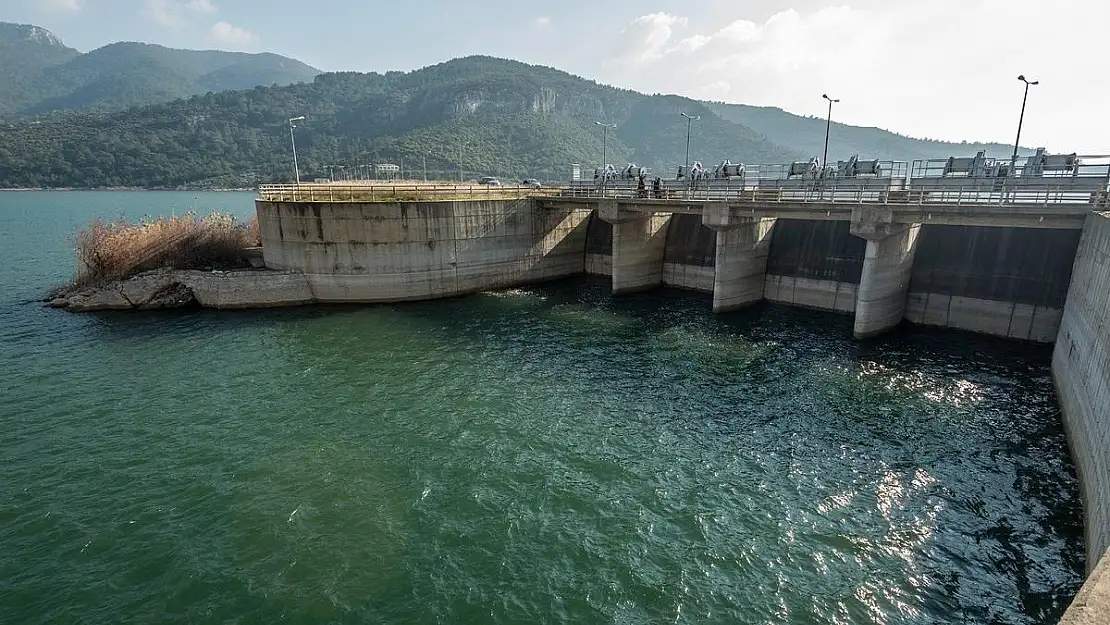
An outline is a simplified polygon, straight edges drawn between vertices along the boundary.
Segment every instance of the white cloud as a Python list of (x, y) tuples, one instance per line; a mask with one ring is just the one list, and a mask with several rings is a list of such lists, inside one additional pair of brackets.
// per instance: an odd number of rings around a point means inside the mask
[(542, 28), (550, 26), (551, 22), (550, 17), (544, 16), (540, 16), (534, 20), (535, 25)]
[(167, 27), (179, 27), (200, 16), (213, 14), (217, 12), (216, 6), (209, 0), (145, 0), (141, 11), (142, 15), (156, 24)]
[(853, 124), (887, 128), (918, 136), (951, 139), (1013, 141), (1023, 86), (1015, 79), (1020, 72), (1042, 82), (1031, 91), (1022, 134), (1024, 145), (1046, 145), (1051, 151), (1110, 152), (1110, 128), (1093, 121), (1102, 118), (1102, 103), (1110, 98), (1110, 82), (1090, 78), (1104, 75), (1101, 25), (1110, 21), (1110, 3), (1083, 3), (1083, 10), (1076, 10), (1077, 2), (1044, 3), (1031, 0), (932, 0), (928, 3), (881, 2), (877, 0), (822, 0), (823, 7), (809, 10), (784, 9), (764, 19), (752, 19), (741, 2), (728, 9), (724, 20), (703, 18), (698, 14), (651, 13), (631, 20), (615, 38), (615, 47), (599, 68), (601, 80), (647, 92), (673, 92), (697, 98), (776, 106), (801, 114), (825, 115), (823, 92), (843, 100), (834, 110), (834, 118)]
[(211, 27), (210, 32), (214, 39), (222, 43), (240, 47), (249, 46), (257, 41), (257, 37), (248, 30), (234, 26), (227, 22), (219, 21)]
[(75, 12), (81, 9), (80, 0), (37, 0), (37, 6), (41, 9), (52, 12), (57, 11), (62, 11)]
[(662, 12), (657, 12), (635, 18), (621, 32), (614, 44), (614, 54), (609, 64), (626, 65), (630, 63), (640, 65), (654, 61), (658, 61), (668, 52), (664, 49), (673, 36), (675, 26), (685, 26), (687, 22), (686, 18)]

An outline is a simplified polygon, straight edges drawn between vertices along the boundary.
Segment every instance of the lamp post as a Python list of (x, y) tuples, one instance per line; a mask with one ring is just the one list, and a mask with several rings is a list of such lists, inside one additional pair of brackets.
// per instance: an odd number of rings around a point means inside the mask
[(427, 182), (426, 158), (426, 153), (422, 153), (422, 164), (423, 182)]
[(1019, 75), (1017, 79), (1025, 83), (1023, 100), (1015, 142), (1011, 163), (1010, 174), (1012, 176), (1016, 174), (1016, 164), (1021, 131), (1026, 103), (1030, 85), (1039, 85), (1039, 81), (1028, 81), (1024, 75)]
[(607, 153), (606, 154), (607, 146), (607, 133), (608, 129), (614, 129), (617, 127), (617, 123), (606, 124), (596, 120), (595, 123), (603, 128), (603, 156), (601, 165), (601, 169), (604, 170), (606, 165)]
[(821, 170), (821, 177), (824, 178), (824, 173), (827, 166), (827, 157), (829, 140), (831, 125), (831, 113), (833, 103), (837, 103), (841, 100), (830, 98), (826, 93), (821, 96), (828, 101), (828, 112), (824, 150), (822, 160), (820, 164)]
[(689, 152), (692, 121), (700, 120), (700, 116), (691, 116), (684, 112), (680, 114), (688, 120), (688, 128), (686, 146), (686, 163), (685, 170), (688, 183), (689, 181), (689, 166), (690, 168), (689, 159)]
[(289, 126), (293, 160), (295, 173), (295, 178), (296, 184), (300, 184), (299, 171), (299, 167), (297, 161), (296, 148), (295, 143), (294, 130), (297, 121), (305, 120), (305, 116), (302, 115), (288, 119)]

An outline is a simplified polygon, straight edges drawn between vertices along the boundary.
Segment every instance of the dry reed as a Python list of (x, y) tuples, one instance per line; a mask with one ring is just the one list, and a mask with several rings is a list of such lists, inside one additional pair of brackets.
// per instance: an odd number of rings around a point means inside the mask
[(105, 222), (98, 220), (77, 234), (76, 243), (78, 267), (75, 282), (76, 287), (94, 286), (115, 280), (121, 280), (145, 271), (162, 268), (187, 269), (232, 269), (250, 267), (243, 249), (260, 245), (257, 218), (252, 218), (247, 224), (239, 223), (230, 215), (215, 213), (202, 217), (190, 212), (180, 216), (164, 217), (136, 222)]

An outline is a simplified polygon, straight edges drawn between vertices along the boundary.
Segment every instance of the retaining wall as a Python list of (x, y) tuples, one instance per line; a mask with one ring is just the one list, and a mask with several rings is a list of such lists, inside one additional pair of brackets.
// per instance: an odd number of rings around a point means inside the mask
[(1076, 466), (1084, 502), (1088, 579), (1061, 623), (1110, 623), (1110, 574), (1107, 570), (1110, 546), (1110, 212), (1089, 216), (1080, 240), (1054, 351), (1052, 368), (1073, 460)]

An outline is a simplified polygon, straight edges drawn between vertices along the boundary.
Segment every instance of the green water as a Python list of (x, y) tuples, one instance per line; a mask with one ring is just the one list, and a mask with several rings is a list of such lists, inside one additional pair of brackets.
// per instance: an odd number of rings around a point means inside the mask
[(94, 193), (0, 193), (0, 623), (1054, 623), (1082, 581), (1082, 512), (1049, 375), (1049, 350), (948, 332), (910, 329), (871, 343), (851, 341), (850, 318), (772, 307), (714, 317), (706, 296), (670, 291), (612, 299), (606, 281), (578, 280), (423, 304), (263, 311), (74, 315), (30, 302), (72, 272), (68, 236), (91, 218), (212, 208), (250, 214), (250, 194)]

